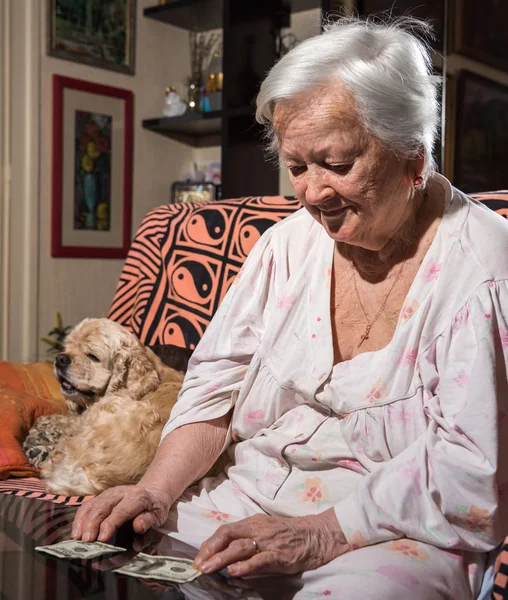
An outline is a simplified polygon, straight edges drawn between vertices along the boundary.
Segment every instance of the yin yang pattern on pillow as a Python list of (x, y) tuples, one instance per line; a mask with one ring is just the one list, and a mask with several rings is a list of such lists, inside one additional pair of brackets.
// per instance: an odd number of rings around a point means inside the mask
[(296, 199), (280, 197), (249, 197), (238, 199), (196, 204), (174, 204), (153, 209), (143, 220), (130, 249), (109, 314), (110, 318), (122, 324), (136, 334), (144, 344), (169, 344), (193, 350), (201, 338), (212, 317), (255, 243), (270, 226), (302, 207)]

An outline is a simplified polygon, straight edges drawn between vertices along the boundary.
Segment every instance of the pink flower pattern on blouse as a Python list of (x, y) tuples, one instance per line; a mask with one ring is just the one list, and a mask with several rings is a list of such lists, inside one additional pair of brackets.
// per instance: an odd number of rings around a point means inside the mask
[(416, 364), (418, 353), (418, 347), (410, 350), (405, 349), (402, 354), (399, 360), (400, 366), (413, 366)]
[(416, 300), (408, 300), (404, 305), (401, 311), (400, 318), (402, 322), (408, 321), (412, 318), (416, 311), (419, 306), (419, 302)]
[(508, 348), (508, 329), (500, 328), (499, 329), (499, 333), (501, 341), (502, 348), (504, 349)]
[(437, 263), (435, 260), (431, 260), (427, 266), (424, 272), (423, 277), (425, 282), (430, 282), (438, 279), (441, 271), (441, 264)]
[(462, 370), (457, 377), (453, 378), (456, 383), (459, 387), (465, 387), (468, 385), (469, 381), (469, 376), (465, 370)]

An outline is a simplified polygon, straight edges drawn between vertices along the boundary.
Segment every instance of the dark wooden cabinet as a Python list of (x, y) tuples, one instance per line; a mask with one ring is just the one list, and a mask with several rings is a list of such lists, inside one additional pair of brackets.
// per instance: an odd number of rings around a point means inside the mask
[(222, 159), (222, 197), (229, 198), (251, 195), (278, 195), (279, 176), (278, 167), (264, 158), (262, 131), (255, 121), (255, 99), (260, 83), (276, 59), (276, 36), (281, 27), (289, 26), (291, 13), (318, 8), (325, 11), (333, 10), (333, 0), (256, 0), (252, 3), (245, 0), (170, 0), (169, 3), (146, 8), (143, 15), (190, 30), (205, 31), (223, 27), (223, 107), (221, 111), (206, 114), (190, 113), (182, 117), (151, 119), (143, 120), (144, 127), (182, 142), (200, 147), (220, 144)]

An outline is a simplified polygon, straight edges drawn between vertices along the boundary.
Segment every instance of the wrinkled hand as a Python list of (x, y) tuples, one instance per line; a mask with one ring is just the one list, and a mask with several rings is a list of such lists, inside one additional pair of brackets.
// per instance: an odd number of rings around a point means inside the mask
[(195, 567), (206, 573), (217, 571), (227, 567), (230, 575), (240, 577), (271, 573), (292, 574), (316, 568), (347, 552), (350, 548), (333, 510), (330, 509), (318, 515), (302, 517), (282, 517), (258, 515), (231, 524), (220, 526), (213, 536), (203, 543), (194, 563)]
[(104, 542), (111, 538), (117, 529), (129, 520), (133, 519), (133, 528), (136, 533), (142, 534), (152, 527), (160, 525), (166, 521), (171, 507), (171, 501), (162, 492), (137, 485), (121, 486), (108, 489), (93, 499), (83, 504), (77, 512), (74, 521), (72, 531), (72, 538), (87, 541), (93, 541), (97, 539)]

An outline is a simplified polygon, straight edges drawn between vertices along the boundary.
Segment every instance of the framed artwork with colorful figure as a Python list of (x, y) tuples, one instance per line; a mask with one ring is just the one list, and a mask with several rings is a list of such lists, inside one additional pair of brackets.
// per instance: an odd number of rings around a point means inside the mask
[(129, 74), (135, 74), (135, 42), (136, 0), (48, 0), (48, 55), (56, 57)]
[(122, 258), (126, 256), (130, 245), (131, 222), (133, 118), (133, 93), (127, 90), (100, 85), (55, 75), (53, 81), (53, 146), (52, 257)]

